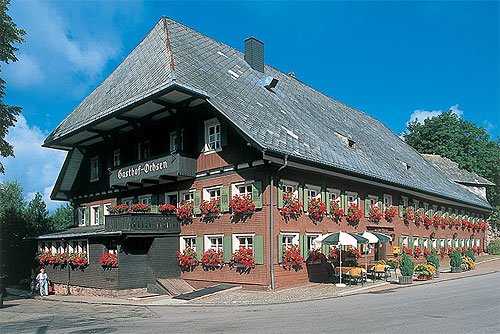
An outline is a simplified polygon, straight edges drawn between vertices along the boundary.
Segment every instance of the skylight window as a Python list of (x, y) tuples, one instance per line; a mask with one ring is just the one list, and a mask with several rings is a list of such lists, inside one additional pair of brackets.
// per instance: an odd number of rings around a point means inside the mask
[(228, 56), (222, 52), (220, 51), (219, 51), (216, 53), (226, 58), (228, 58)]
[(355, 148), (356, 146), (356, 145), (355, 141), (350, 138), (338, 132), (335, 132), (335, 134), (344, 144), (345, 145), (350, 148)]
[(228, 73), (232, 75), (235, 79), (239, 78), (239, 74), (238, 74), (235, 72), (231, 70), (228, 70)]
[(299, 138), (298, 135), (297, 135), (292, 131), (284, 127), (283, 128), (287, 133), (287, 134), (295, 139), (298, 139)]

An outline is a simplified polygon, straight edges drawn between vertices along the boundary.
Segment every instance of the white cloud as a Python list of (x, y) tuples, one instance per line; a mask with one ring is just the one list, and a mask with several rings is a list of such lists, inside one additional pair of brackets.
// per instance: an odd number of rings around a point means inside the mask
[(33, 57), (25, 53), (21, 53), (18, 57), (18, 61), (5, 66), (5, 70), (8, 83), (15, 85), (19, 87), (28, 87), (36, 85), (42, 82), (44, 75), (37, 60)]
[(19, 116), (15, 127), (11, 128), (6, 138), (8, 142), (12, 144), (14, 148), (15, 157), (10, 157), (2, 160), (5, 168), (5, 174), (0, 176), (0, 182), (13, 180), (17, 180), (23, 187), (27, 200), (33, 198), (36, 192), (41, 192), (45, 199), (49, 209), (54, 209), (62, 203), (50, 200), (50, 193), (54, 184), (65, 157), (66, 152), (50, 149), (40, 147), (47, 134), (42, 131), (37, 127), (29, 125), (23, 116)]
[[(414, 111), (413, 111), (407, 124), (414, 121), (418, 121), (419, 123), (423, 123), (425, 119), (426, 119), (438, 116), (444, 112), (443, 110), (424, 110), (418, 109)], [(448, 108), (448, 111), (450, 111), (460, 117), (463, 115), (463, 110), (460, 109), (458, 104), (456, 104)]]

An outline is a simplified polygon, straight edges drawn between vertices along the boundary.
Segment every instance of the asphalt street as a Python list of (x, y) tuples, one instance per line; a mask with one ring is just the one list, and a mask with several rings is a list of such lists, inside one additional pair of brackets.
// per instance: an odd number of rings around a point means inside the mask
[(439, 283), (324, 300), (265, 306), (199, 306), (147, 307), (80, 304), (34, 300), (16, 300), (7, 302), (7, 308), (0, 310), (0, 333), (38, 333), (69, 333), (73, 334), (104, 333), (324, 333), (500, 333), (500, 272)]

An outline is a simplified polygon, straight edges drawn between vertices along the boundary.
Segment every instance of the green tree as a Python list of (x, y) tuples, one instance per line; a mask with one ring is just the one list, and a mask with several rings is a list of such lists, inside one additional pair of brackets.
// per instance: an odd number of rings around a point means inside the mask
[(57, 231), (63, 230), (72, 226), (73, 224), (73, 208), (70, 204), (66, 204), (59, 207), (51, 214), (49, 218), (51, 223), (50, 224), (53, 229)]
[(4, 220), (7, 213), (11, 214), (13, 212), (20, 215), (24, 213), (26, 203), (23, 198), (23, 190), (21, 185), (17, 181), (8, 182), (0, 183), (0, 223)]
[(43, 199), (43, 197), (40, 193), (36, 193), (34, 198), (28, 203), (25, 213), (26, 220), (29, 227), (29, 231), (30, 235), (35, 236), (44, 233), (49, 232), (51, 229), (49, 225), (48, 212), (46, 205)]
[(487, 190), (487, 196), (490, 203), (494, 206), (499, 206), (499, 197), (500, 191), (499, 187), (500, 149), (500, 142), (492, 140), (486, 130), (473, 124), (459, 117), (455, 114), (451, 112), (445, 112), (438, 116), (427, 119), (422, 123), (416, 121), (412, 122), (408, 125), (408, 130), (404, 137), (405, 141), (421, 153), (430, 154), (437, 154), (448, 158), (453, 161), (457, 162), (460, 168), (476, 173), (495, 183), (496, 187), (489, 187)]
[[(25, 32), (16, 25), (8, 14), (8, 7), (11, 0), (0, 0), (0, 61), (7, 64), (18, 60), (15, 53), (18, 49), (14, 45), (22, 42)], [(8, 105), (4, 103), (5, 91), (5, 82), (0, 76), (0, 156), (5, 157), (12, 156), (14, 155), (13, 148), (5, 139), (9, 128), (15, 124), (17, 116), (21, 113), (21, 107)], [(0, 161), (0, 173), (4, 173), (4, 166)], [(1, 73), (1, 66), (0, 68), (0, 75)]]

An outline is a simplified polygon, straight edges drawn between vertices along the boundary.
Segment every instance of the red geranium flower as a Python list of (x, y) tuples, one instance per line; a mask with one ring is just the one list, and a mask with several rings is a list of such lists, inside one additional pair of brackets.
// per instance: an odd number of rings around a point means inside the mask
[(292, 270), (298, 271), (302, 269), (303, 267), (304, 259), (300, 252), (299, 246), (295, 245), (291, 246), (284, 250), (283, 255), (282, 261), (282, 265), (285, 270)]
[(326, 214), (326, 205), (321, 200), (317, 198), (314, 198), (309, 201), (308, 206), (308, 210), (309, 218), (314, 221), (318, 223), (322, 221)]

